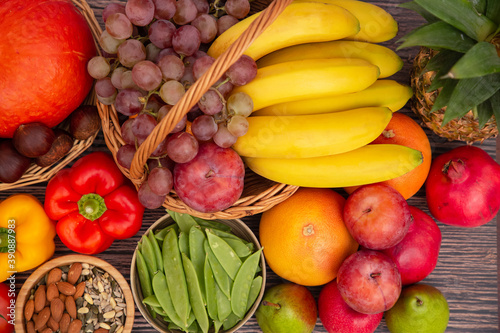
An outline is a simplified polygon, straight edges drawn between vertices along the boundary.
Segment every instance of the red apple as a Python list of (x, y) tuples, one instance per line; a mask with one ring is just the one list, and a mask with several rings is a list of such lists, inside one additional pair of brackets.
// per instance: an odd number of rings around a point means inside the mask
[(177, 163), (174, 168), (174, 189), (181, 200), (190, 207), (200, 212), (209, 213), (223, 210), (234, 204), (240, 197), (243, 190), (244, 182), (245, 168), (240, 156), (232, 148), (222, 148), (211, 142), (200, 143), (198, 154), (190, 161), (186, 163)]
[(407, 233), (411, 220), (411, 216), (408, 204), (402, 195), (396, 190), (385, 184), (378, 183), (363, 186), (354, 191), (347, 199), (344, 208), (343, 215), (345, 224), (354, 239), (362, 246), (369, 249), (378, 250), (388, 248), (393, 246), (400, 242)]
[(400, 274), (395, 263), (386, 255), (379, 251), (362, 249), (348, 257), (342, 264), (338, 272), (337, 278), (338, 288), (344, 301), (352, 308), (356, 311), (366, 314), (375, 314), (386, 311), (392, 307), (397, 301), (402, 289)]
[(96, 54), (96, 47), (89, 27), (81, 12), (68, 0), (11, 0), (0, 2), (0, 52), (2, 59), (0, 66), (0, 137), (11, 138), (16, 128), (23, 123), (40, 122), (50, 127), (57, 125), (81, 104), (91, 89), (93, 81), (87, 71), (87, 61)]
[(318, 300), (318, 305), (319, 317), (326, 330), (330, 333), (373, 333), (379, 325), (383, 317), (383, 312), (376, 314), (363, 314), (352, 309), (342, 298), (337, 285), (337, 281), (333, 280), (327, 284), (321, 289)]
[(382, 250), (382, 252), (389, 256), (396, 264), (400, 272), (403, 286), (409, 285), (420, 281), (427, 277), (433, 271), (436, 266), (441, 245), (441, 232), (435, 221), (427, 214), (418, 208), (410, 205), (410, 211), (413, 218), (413, 222), (410, 226), (407, 234), (402, 241), (393, 247), (388, 249)]

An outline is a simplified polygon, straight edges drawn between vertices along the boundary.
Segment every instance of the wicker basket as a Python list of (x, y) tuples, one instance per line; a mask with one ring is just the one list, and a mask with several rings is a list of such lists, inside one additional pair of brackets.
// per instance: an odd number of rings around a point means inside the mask
[[(117, 163), (124, 175), (132, 181), (137, 188), (146, 179), (145, 165), (152, 152), (180, 120), (197, 102), (201, 97), (245, 51), (256, 37), (260, 35), (277, 17), (292, 0), (275, 0), (270, 3), (263, 0), (252, 1), (252, 12), (263, 10), (262, 13), (234, 43), (225, 53), (220, 56), (206, 73), (190, 87), (182, 98), (161, 121), (147, 139), (138, 149), (134, 157), (130, 170), (123, 168)], [(223, 211), (212, 213), (203, 213), (193, 210), (182, 202), (176, 195), (174, 191), (168, 195), (163, 205), (164, 207), (177, 212), (186, 213), (206, 219), (234, 219), (261, 213), (286, 199), (296, 191), (299, 187), (276, 183), (257, 175), (247, 168), (245, 178), (245, 185), (243, 193), (239, 200), (231, 207)], [(119, 148), (124, 144), (120, 130), (120, 124), (115, 106), (107, 106), (97, 102), (102, 122), (102, 128), (106, 144), (116, 160), (116, 154)]]
[[(73, 146), (69, 152), (59, 161), (47, 167), (41, 167), (33, 163), (18, 181), (11, 183), (0, 183), (0, 191), (8, 190), (47, 181), (53, 177), (56, 173), (70, 163), (91, 146), (97, 134), (85, 140), (74, 140)], [(99, 25), (90, 6), (83, 0), (72, 0), (73, 4), (78, 8), (85, 18), (93, 35), (99, 53), (98, 43), (97, 40), (100, 35), (99, 30), (100, 30)], [(82, 104), (89, 105), (96, 105), (97, 100), (92, 89)], [(58, 126), (62, 128), (67, 127), (67, 124), (62, 123)]]

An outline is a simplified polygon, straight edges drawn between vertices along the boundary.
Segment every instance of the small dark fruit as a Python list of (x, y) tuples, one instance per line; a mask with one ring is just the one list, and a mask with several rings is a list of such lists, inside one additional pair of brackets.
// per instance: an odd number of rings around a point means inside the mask
[(36, 122), (33, 123), (21, 124), (14, 133), (12, 141), (14, 146), (19, 153), (30, 158), (35, 158), (46, 154), (50, 149), (55, 139), (54, 131), (49, 127), (44, 124)]
[(61, 159), (70, 151), (73, 146), (73, 139), (68, 132), (57, 128), (53, 130), (55, 134), (55, 139), (49, 151), (45, 154), (36, 158), (35, 161), (36, 164), (42, 167), (46, 167), (51, 165), (55, 163)]
[(75, 109), (70, 116), (70, 124), (69, 131), (72, 137), (78, 140), (85, 140), (91, 137), (98, 132), (101, 127), (101, 123), (97, 108), (96, 106), (90, 105), (82, 105)]
[(20, 179), (27, 170), (31, 163), (31, 159), (20, 154), (15, 148), (11, 139), (7, 140), (0, 141), (0, 181), (6, 183), (13, 183)]

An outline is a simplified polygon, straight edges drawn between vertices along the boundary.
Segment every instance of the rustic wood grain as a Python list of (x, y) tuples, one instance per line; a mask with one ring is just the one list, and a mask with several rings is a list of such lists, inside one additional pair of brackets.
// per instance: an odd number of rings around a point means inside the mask
[[(438, 223), (443, 235), (442, 245), (436, 269), (422, 283), (429, 283), (441, 290), (449, 302), (450, 312), (450, 319), (447, 332), (467, 333), (476, 332), (486, 333), (499, 331), (498, 318), (499, 309), (498, 294), (498, 276), (499, 270), (497, 249), (500, 241), (497, 236), (500, 228), (495, 220), (483, 226), (471, 229), (453, 227)], [(120, 271), (129, 282), (131, 260), (135, 246), (148, 227), (164, 214), (163, 208), (145, 212), (143, 226), (137, 235), (129, 239), (117, 241), (106, 251), (96, 256), (108, 262)], [(368, 1), (389, 11), (399, 23), (399, 32), (395, 39), (382, 44), (395, 50), (399, 38), (425, 21), (413, 12), (398, 7), (404, 0), (388, 0), (386, 1)], [(418, 51), (417, 47), (396, 51), (404, 61), (403, 69), (391, 78), (408, 85), (412, 58)], [(426, 130), (432, 145), (432, 151), (434, 156), (463, 144), (459, 142), (449, 142)], [(0, 192), (0, 200), (14, 193), (31, 193), (43, 202), (46, 182), (13, 190)], [(136, 310), (133, 332), (156, 332)], [(500, 158), (500, 149), (495, 139), (489, 139), (480, 146), (493, 157)], [(112, 1), (96, 0), (88, 0), (98, 20), (102, 25), (102, 9)], [(421, 189), (416, 195), (408, 200), (410, 204), (418, 207), (427, 213), (424, 189)], [(258, 237), (258, 227), (260, 214), (242, 219)], [(92, 146), (85, 154), (95, 151), (107, 151), (101, 132)], [(254, 316), (239, 332), (261, 332)], [(284, 281), (268, 268), (266, 286), (271, 286)], [(55, 257), (73, 253), (56, 238), (57, 243)], [(19, 290), (31, 271), (19, 274), (16, 278), (16, 286)], [(327, 332), (318, 319), (314, 332)], [(389, 332), (383, 320), (376, 332)], [(309, 288), (317, 299), (321, 286)], [(418, 120), (407, 106), (401, 111)]]

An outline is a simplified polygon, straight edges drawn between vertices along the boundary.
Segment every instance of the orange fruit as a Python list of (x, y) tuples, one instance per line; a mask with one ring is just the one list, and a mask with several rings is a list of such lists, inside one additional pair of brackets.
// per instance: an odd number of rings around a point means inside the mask
[(294, 283), (306, 286), (317, 286), (325, 284), (336, 278), (338, 269), (346, 257), (357, 251), (358, 245), (347, 230), (342, 217), (345, 200), (341, 195), (331, 189), (323, 188), (299, 188), (293, 195), (284, 201), (264, 212), (261, 217), (259, 229), (260, 240), (267, 263), (274, 273), (281, 277)]
[[(421, 151), (423, 155), (423, 162), (414, 169), (407, 173), (396, 178), (381, 182), (390, 186), (402, 194), (405, 199), (408, 199), (417, 193), (424, 184), (429, 172), (432, 158), (431, 147), (428, 137), (420, 125), (410, 117), (402, 113), (394, 113), (392, 118), (383, 133), (370, 144), (394, 144), (403, 145)], [(345, 191), (350, 194), (360, 186), (346, 187)]]

